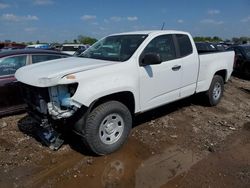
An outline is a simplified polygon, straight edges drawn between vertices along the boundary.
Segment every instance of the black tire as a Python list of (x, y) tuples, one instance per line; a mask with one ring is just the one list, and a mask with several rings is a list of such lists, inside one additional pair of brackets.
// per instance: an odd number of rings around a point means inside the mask
[(224, 87), (224, 81), (222, 77), (218, 75), (215, 75), (212, 80), (211, 84), (208, 91), (207, 90), (206, 95), (208, 100), (208, 104), (211, 106), (214, 106), (218, 104), (220, 101), (223, 95)]
[[(117, 101), (110, 101), (100, 105), (96, 107), (87, 115), (85, 123), (83, 127), (84, 137), (82, 137), (83, 143), (94, 153), (99, 155), (103, 155), (111, 153), (119, 149), (125, 142), (129, 134), (132, 127), (132, 117), (130, 112), (128, 108), (123, 104)], [(106, 128), (109, 126), (110, 129)]]

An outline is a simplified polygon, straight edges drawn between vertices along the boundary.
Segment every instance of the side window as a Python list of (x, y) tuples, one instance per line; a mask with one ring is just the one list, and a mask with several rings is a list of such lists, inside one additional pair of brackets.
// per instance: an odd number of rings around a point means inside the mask
[(154, 53), (158, 54), (163, 62), (166, 61), (171, 60), (176, 58), (176, 53), (172, 35), (163, 35), (155, 38), (147, 45), (143, 52), (143, 54), (150, 53)]
[(26, 65), (26, 57), (28, 56), (24, 55), (21, 55), (23, 56), (17, 56), (4, 58), (0, 59), (0, 76), (11, 75), (15, 74), (16, 70), (21, 67)]
[(50, 60), (62, 58), (62, 56), (58, 55), (32, 55), (32, 61), (33, 65), (35, 63), (46, 61), (49, 61)]
[(179, 48), (180, 52), (180, 56), (182, 57), (186, 56), (190, 54), (192, 54), (193, 50), (191, 42), (188, 36), (183, 34), (176, 34), (177, 41)]

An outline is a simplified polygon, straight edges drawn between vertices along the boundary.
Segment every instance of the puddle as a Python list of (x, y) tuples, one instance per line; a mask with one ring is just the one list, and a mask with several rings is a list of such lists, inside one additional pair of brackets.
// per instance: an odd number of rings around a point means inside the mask
[(159, 187), (165, 184), (172, 179), (182, 173), (189, 170), (191, 166), (198, 162), (201, 158), (191, 151), (175, 146), (169, 147), (160, 154), (152, 155), (150, 151), (136, 140), (130, 140), (129, 143), (124, 146), (123, 149), (111, 155), (99, 157), (86, 157), (76, 152), (72, 155), (67, 155), (62, 162), (59, 161), (49, 169), (45, 169), (38, 174), (37, 174), (27, 183), (33, 187), (58, 187), (62, 188), (71, 187), (145, 187)]
[(172, 179), (182, 173), (189, 170), (192, 166), (200, 160), (201, 160), (201, 157), (197, 155), (193, 152), (189, 150), (186, 150), (176, 146), (174, 146), (169, 148), (162, 153), (158, 155), (153, 156), (146, 160), (142, 162), (140, 166), (136, 171), (136, 182), (135, 187), (145, 187), (143, 188), (152, 187), (159, 187), (165, 184)]

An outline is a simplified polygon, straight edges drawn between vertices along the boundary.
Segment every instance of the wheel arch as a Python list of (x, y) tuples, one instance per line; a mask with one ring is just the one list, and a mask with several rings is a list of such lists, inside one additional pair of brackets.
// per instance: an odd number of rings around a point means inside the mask
[(220, 70), (216, 72), (215, 72), (214, 76), (217, 75), (221, 76), (223, 78), (224, 84), (227, 80), (227, 70), (225, 69), (221, 69), (223, 70)]
[(126, 106), (129, 110), (131, 114), (134, 114), (135, 112), (135, 98), (133, 93), (129, 91), (121, 91), (123, 92), (119, 92), (111, 94), (104, 96), (101, 97), (92, 102), (89, 107), (90, 108), (89, 111), (91, 111), (96, 107), (99, 105), (104, 103), (108, 101), (116, 101), (120, 102)]

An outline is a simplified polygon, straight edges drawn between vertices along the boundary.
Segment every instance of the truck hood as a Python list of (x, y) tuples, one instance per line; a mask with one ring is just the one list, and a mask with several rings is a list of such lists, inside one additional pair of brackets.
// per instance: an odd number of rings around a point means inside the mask
[(15, 74), (16, 79), (21, 82), (30, 85), (40, 87), (47, 87), (55, 85), (57, 85), (58, 82), (63, 76), (74, 73), (79, 72), (90, 70), (106, 66), (113, 64), (118, 62), (107, 61), (94, 59), (85, 58), (71, 57), (69, 58), (65, 58), (54, 60), (39, 63), (31, 65), (25, 66), (17, 70)]

